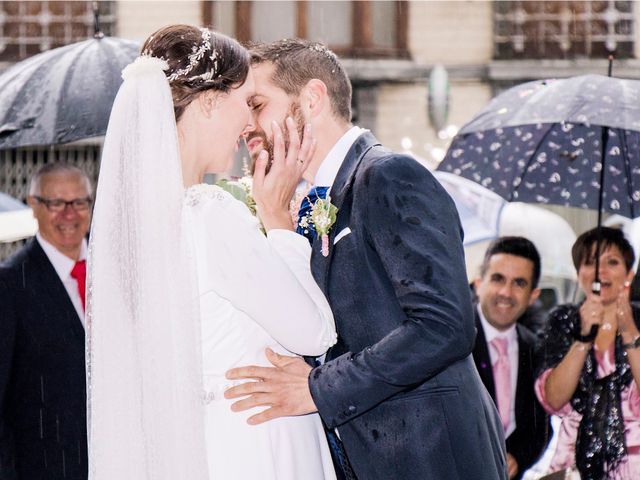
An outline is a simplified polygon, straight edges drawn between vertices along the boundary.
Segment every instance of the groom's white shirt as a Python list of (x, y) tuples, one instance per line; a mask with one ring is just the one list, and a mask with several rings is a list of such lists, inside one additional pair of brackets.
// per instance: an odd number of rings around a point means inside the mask
[(331, 187), (344, 160), (349, 150), (360, 135), (368, 130), (355, 126), (353, 126), (337, 141), (322, 162), (315, 176), (314, 181), (314, 186), (327, 186)]
[[(328, 186), (330, 191), (339, 170), (349, 150), (360, 135), (368, 130), (355, 126), (353, 126), (336, 142), (322, 162), (316, 174), (314, 181), (314, 185), (319, 186)], [(352, 231), (348, 227), (337, 233), (334, 239), (334, 245)]]

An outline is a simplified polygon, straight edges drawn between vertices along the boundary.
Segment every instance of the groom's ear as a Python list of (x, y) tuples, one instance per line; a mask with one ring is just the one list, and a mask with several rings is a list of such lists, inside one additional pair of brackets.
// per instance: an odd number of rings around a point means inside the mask
[(300, 102), (302, 109), (307, 112), (310, 118), (316, 116), (322, 112), (328, 104), (329, 100), (325, 83), (318, 79), (311, 79), (301, 91)]

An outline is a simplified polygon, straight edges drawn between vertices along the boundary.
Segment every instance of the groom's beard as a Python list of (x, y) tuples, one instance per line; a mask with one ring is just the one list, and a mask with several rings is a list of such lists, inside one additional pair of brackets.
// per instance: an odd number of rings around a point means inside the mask
[[(249, 151), (251, 158), (251, 174), (253, 174), (255, 169), (255, 163), (262, 149), (267, 150), (269, 161), (267, 167), (268, 172), (274, 157), (274, 146), (272, 141), (268, 139), (264, 130), (256, 128), (256, 130), (252, 132), (250, 136), (246, 141), (248, 145), (252, 140), (257, 138), (261, 140), (260, 148), (256, 147), (253, 151)], [(285, 155), (289, 148), (289, 138), (285, 120), (290, 116), (294, 121), (300, 141), (302, 143), (305, 123), (299, 103), (296, 101), (291, 104), (289, 111), (284, 119), (279, 124), (284, 136), (285, 146)]]

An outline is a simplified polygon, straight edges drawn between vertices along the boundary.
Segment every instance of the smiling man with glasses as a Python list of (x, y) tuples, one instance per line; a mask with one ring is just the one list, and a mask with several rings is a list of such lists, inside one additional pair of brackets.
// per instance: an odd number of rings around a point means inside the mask
[(37, 201), (45, 205), (49, 211), (54, 212), (61, 212), (68, 206), (72, 207), (76, 211), (84, 211), (88, 209), (91, 205), (92, 199), (88, 197), (86, 198), (79, 198), (68, 201), (60, 199), (46, 199), (42, 197), (38, 196), (32, 196)]
[(45, 240), (45, 246), (51, 246), (64, 255), (74, 261), (78, 260), (88, 231), (91, 217), (91, 187), (89, 179), (82, 171), (72, 166), (61, 164), (48, 164), (36, 173), (31, 182), (28, 200), (28, 204), (32, 208), (39, 225), (38, 241)]
[(87, 464), (84, 320), (87, 246), (86, 237), (91, 220), (92, 188), (86, 173), (73, 166), (53, 162), (42, 167), (31, 180), (28, 202), (38, 223), (39, 231), (22, 249), (0, 266), (0, 479), (30, 479), (34, 478), (85, 480), (87, 476)]

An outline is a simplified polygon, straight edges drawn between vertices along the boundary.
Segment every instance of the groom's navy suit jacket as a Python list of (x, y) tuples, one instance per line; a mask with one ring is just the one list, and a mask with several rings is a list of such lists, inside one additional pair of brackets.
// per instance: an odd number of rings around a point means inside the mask
[(309, 382), (312, 395), (321, 416), (328, 428), (337, 428), (352, 466), (360, 480), (404, 479), (491, 480), (507, 478), (502, 429), (496, 409), (481, 381), (471, 356), (476, 334), (471, 300), (466, 278), (460, 221), (453, 202), (433, 176), (414, 159), (383, 149), (370, 133), (363, 133), (351, 147), (331, 189), (331, 201), (340, 209), (330, 233), (330, 252), (326, 258), (320, 252), (320, 240), (314, 241), (312, 259), (313, 274), (332, 306), (338, 330), (338, 342), (328, 353), (326, 363), (311, 372)]
[(87, 452), (84, 329), (64, 286), (35, 237), (20, 251), (0, 267), (0, 480), (83, 480), (87, 478)]

